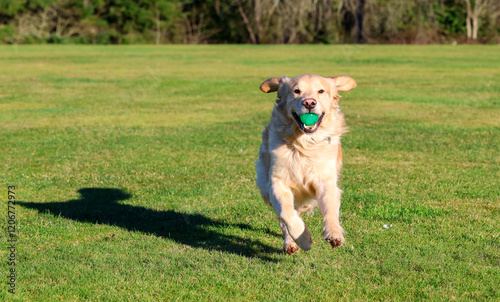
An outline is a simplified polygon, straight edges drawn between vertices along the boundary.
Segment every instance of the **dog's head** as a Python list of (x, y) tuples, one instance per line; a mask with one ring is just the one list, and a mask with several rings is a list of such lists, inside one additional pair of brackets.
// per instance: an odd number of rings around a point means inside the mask
[[(356, 87), (357, 83), (351, 78), (345, 75), (325, 78), (317, 75), (308, 74), (304, 74), (291, 79), (286, 76), (279, 78), (269, 78), (261, 84), (260, 88), (264, 93), (277, 92), (278, 97), (277, 102), (277, 109), (281, 111), (284, 116), (294, 120), (299, 128), (305, 133), (313, 133), (318, 130), (323, 120), (332, 110), (337, 109), (339, 97), (338, 91), (348, 91)], [(317, 122), (311, 125), (305, 125), (301, 120), (300, 116), (307, 113), (312, 113), (319, 116)]]

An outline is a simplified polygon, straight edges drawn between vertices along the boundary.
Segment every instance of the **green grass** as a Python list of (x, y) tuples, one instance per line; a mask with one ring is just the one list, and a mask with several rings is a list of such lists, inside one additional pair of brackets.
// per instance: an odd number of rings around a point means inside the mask
[[(7, 226), (7, 185), (16, 185), (17, 261), (16, 295), (7, 293), (7, 233), (2, 231), (0, 301), (162, 301), (179, 300), (222, 301), (283, 301), (384, 300), (491, 301), (500, 299), (500, 183), (500, 50), (498, 46), (315, 46), (108, 46), (0, 46), (0, 140), (3, 226)], [(321, 236), (322, 221), (319, 211), (304, 218), (313, 233), (313, 250), (290, 256), (279, 253), (283, 241), (273, 212), (262, 202), (255, 184), (254, 162), (257, 157), (261, 131), (268, 122), (275, 96), (260, 93), (259, 84), (270, 76), (315, 73), (327, 76), (348, 74), (358, 81), (357, 89), (343, 94), (341, 104), (351, 131), (343, 138), (344, 156), (341, 219), (346, 232), (346, 245), (333, 251)]]

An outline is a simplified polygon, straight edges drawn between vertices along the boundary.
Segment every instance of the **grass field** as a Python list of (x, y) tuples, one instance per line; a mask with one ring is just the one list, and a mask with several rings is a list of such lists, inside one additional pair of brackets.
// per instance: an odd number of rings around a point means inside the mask
[[(368, 300), (419, 301), (500, 301), (500, 46), (323, 46), (63, 46), (0, 46), (0, 135), (2, 216), (0, 301), (287, 301), (364, 301)], [(326, 76), (348, 74), (358, 81), (357, 89), (344, 93), (341, 104), (351, 131), (343, 138), (344, 160), (341, 222), (346, 232), (346, 245), (333, 251), (321, 238), (322, 219), (319, 210), (305, 219), (313, 235), (313, 250), (290, 256), (281, 254), (282, 237), (273, 212), (262, 202), (255, 184), (254, 162), (258, 152), (261, 131), (269, 119), (275, 96), (261, 93), (258, 86), (270, 76), (295, 75), (311, 72)], [(9, 293), (10, 258), (7, 209), (8, 186), (15, 186), (15, 282), (16, 294)]]

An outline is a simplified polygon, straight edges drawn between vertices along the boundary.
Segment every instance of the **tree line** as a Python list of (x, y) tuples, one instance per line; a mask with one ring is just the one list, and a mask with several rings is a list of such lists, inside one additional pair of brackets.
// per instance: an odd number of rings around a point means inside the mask
[(496, 0), (273, 0), (75, 0), (0, 0), (0, 43), (65, 43), (88, 44), (134, 44), (139, 43), (162, 44), (243, 43), (255, 44), (346, 43), (383, 43), (416, 44), (461, 42), (500, 43), (500, 1)]

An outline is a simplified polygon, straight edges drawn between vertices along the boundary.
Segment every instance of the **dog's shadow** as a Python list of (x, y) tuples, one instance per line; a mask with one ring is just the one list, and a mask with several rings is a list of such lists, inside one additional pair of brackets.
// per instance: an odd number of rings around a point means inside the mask
[[(105, 188), (83, 188), (78, 190), (81, 196), (79, 199), (62, 202), (40, 203), (18, 201), (17, 204), (27, 208), (34, 209), (41, 213), (48, 213), (54, 216), (62, 217), (76, 221), (117, 226), (130, 231), (136, 231), (170, 239), (176, 242), (197, 248), (220, 251), (252, 258), (256, 257), (268, 261), (275, 261), (279, 258), (269, 256), (280, 251), (260, 242), (230, 234), (226, 230), (233, 228), (237, 228), (261, 233), (264, 230), (257, 230), (246, 224), (233, 224), (210, 218), (200, 214), (193, 214), (178, 212), (170, 210), (160, 211), (138, 206), (134, 206), (118, 203), (133, 196), (119, 189)], [(265, 233), (271, 233), (268, 229)], [(224, 233), (218, 231), (222, 229)]]

